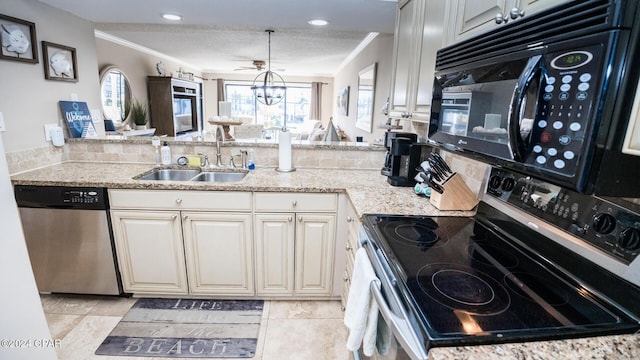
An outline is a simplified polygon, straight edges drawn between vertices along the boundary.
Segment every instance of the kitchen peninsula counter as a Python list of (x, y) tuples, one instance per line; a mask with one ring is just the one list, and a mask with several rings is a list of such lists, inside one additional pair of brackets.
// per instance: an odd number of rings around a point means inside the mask
[(427, 198), (416, 195), (411, 187), (393, 187), (388, 184), (385, 177), (375, 170), (308, 169), (299, 168), (295, 171), (287, 173), (278, 172), (273, 168), (260, 168), (251, 172), (240, 182), (224, 182), (216, 183), (192, 181), (176, 181), (134, 180), (136, 176), (150, 171), (157, 167), (151, 164), (96, 163), (67, 162), (11, 176), (13, 185), (82, 186), (104, 187), (113, 189), (182, 190), (213, 191), (234, 191), (347, 193), (359, 216), (365, 213), (385, 213), (434, 216), (438, 215), (471, 216), (474, 211), (440, 211), (431, 205)]
[[(281, 173), (272, 168), (260, 168), (250, 173), (241, 182), (213, 183), (174, 181), (140, 181), (133, 178), (156, 167), (152, 164), (132, 164), (97, 162), (66, 162), (11, 176), (14, 185), (81, 186), (104, 187), (114, 189), (183, 190), (210, 191), (322, 192), (345, 193), (353, 204), (359, 216), (365, 213), (385, 213), (434, 216), (439, 215), (470, 216), (474, 211), (441, 211), (430, 205), (428, 199), (415, 195), (412, 188), (394, 187), (387, 184), (386, 179), (378, 170), (352, 170), (299, 168), (292, 173)], [(476, 346), (434, 348), (429, 351), (429, 360), (486, 359), (636, 359), (640, 359), (640, 343), (636, 334), (578, 339)]]

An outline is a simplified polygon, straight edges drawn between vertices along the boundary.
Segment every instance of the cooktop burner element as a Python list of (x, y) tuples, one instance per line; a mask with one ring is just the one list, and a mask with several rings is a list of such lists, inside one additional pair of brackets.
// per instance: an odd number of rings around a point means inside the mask
[(420, 288), (429, 296), (441, 304), (455, 310), (462, 310), (470, 314), (485, 315), (493, 315), (498, 314), (506, 310), (510, 303), (510, 297), (505, 288), (496, 280), (486, 274), (468, 267), (450, 263), (438, 263), (425, 266), (418, 271), (417, 277)]
[(416, 246), (423, 250), (425, 250), (433, 246), (442, 246), (447, 241), (439, 241), (447, 239), (445, 237), (441, 237), (436, 231), (439, 225), (429, 219), (422, 219), (422, 221), (400, 222), (385, 222), (381, 229), (391, 239), (405, 243), (407, 245)]

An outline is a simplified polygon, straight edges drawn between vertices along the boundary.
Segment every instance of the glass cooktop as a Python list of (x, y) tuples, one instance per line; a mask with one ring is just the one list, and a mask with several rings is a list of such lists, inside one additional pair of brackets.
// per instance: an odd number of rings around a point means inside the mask
[(405, 294), (422, 321), (430, 339), (480, 338), (485, 337), (506, 341), (510, 339), (564, 337), (568, 334), (608, 331), (637, 328), (638, 325), (567, 276), (563, 274), (526, 249), (506, 240), (473, 218), (378, 215), (365, 215), (362, 222), (389, 262), (399, 281), (400, 292)]

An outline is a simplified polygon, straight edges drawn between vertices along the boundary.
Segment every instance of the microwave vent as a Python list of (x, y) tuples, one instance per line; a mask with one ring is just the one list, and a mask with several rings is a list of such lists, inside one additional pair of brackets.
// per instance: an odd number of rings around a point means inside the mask
[(539, 43), (544, 40), (547, 44), (563, 40), (628, 26), (635, 21), (628, 14), (634, 14), (638, 5), (633, 1), (597, 0), (590, 1), (573, 1), (541, 12), (503, 26), (477, 37), (462, 41), (445, 48), (438, 50), (436, 62), (436, 71), (463, 65), (481, 58), (485, 59), (506, 54), (510, 52), (528, 49), (529, 45)]

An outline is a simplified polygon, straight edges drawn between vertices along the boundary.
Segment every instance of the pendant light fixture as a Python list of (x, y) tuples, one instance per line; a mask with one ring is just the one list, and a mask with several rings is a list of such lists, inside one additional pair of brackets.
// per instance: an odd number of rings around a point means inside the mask
[(268, 34), (269, 41), (268, 54), (267, 71), (260, 74), (255, 78), (251, 88), (257, 101), (266, 105), (275, 105), (282, 101), (286, 96), (286, 84), (280, 75), (270, 70), (271, 40), (271, 35), (275, 30), (265, 30)]

